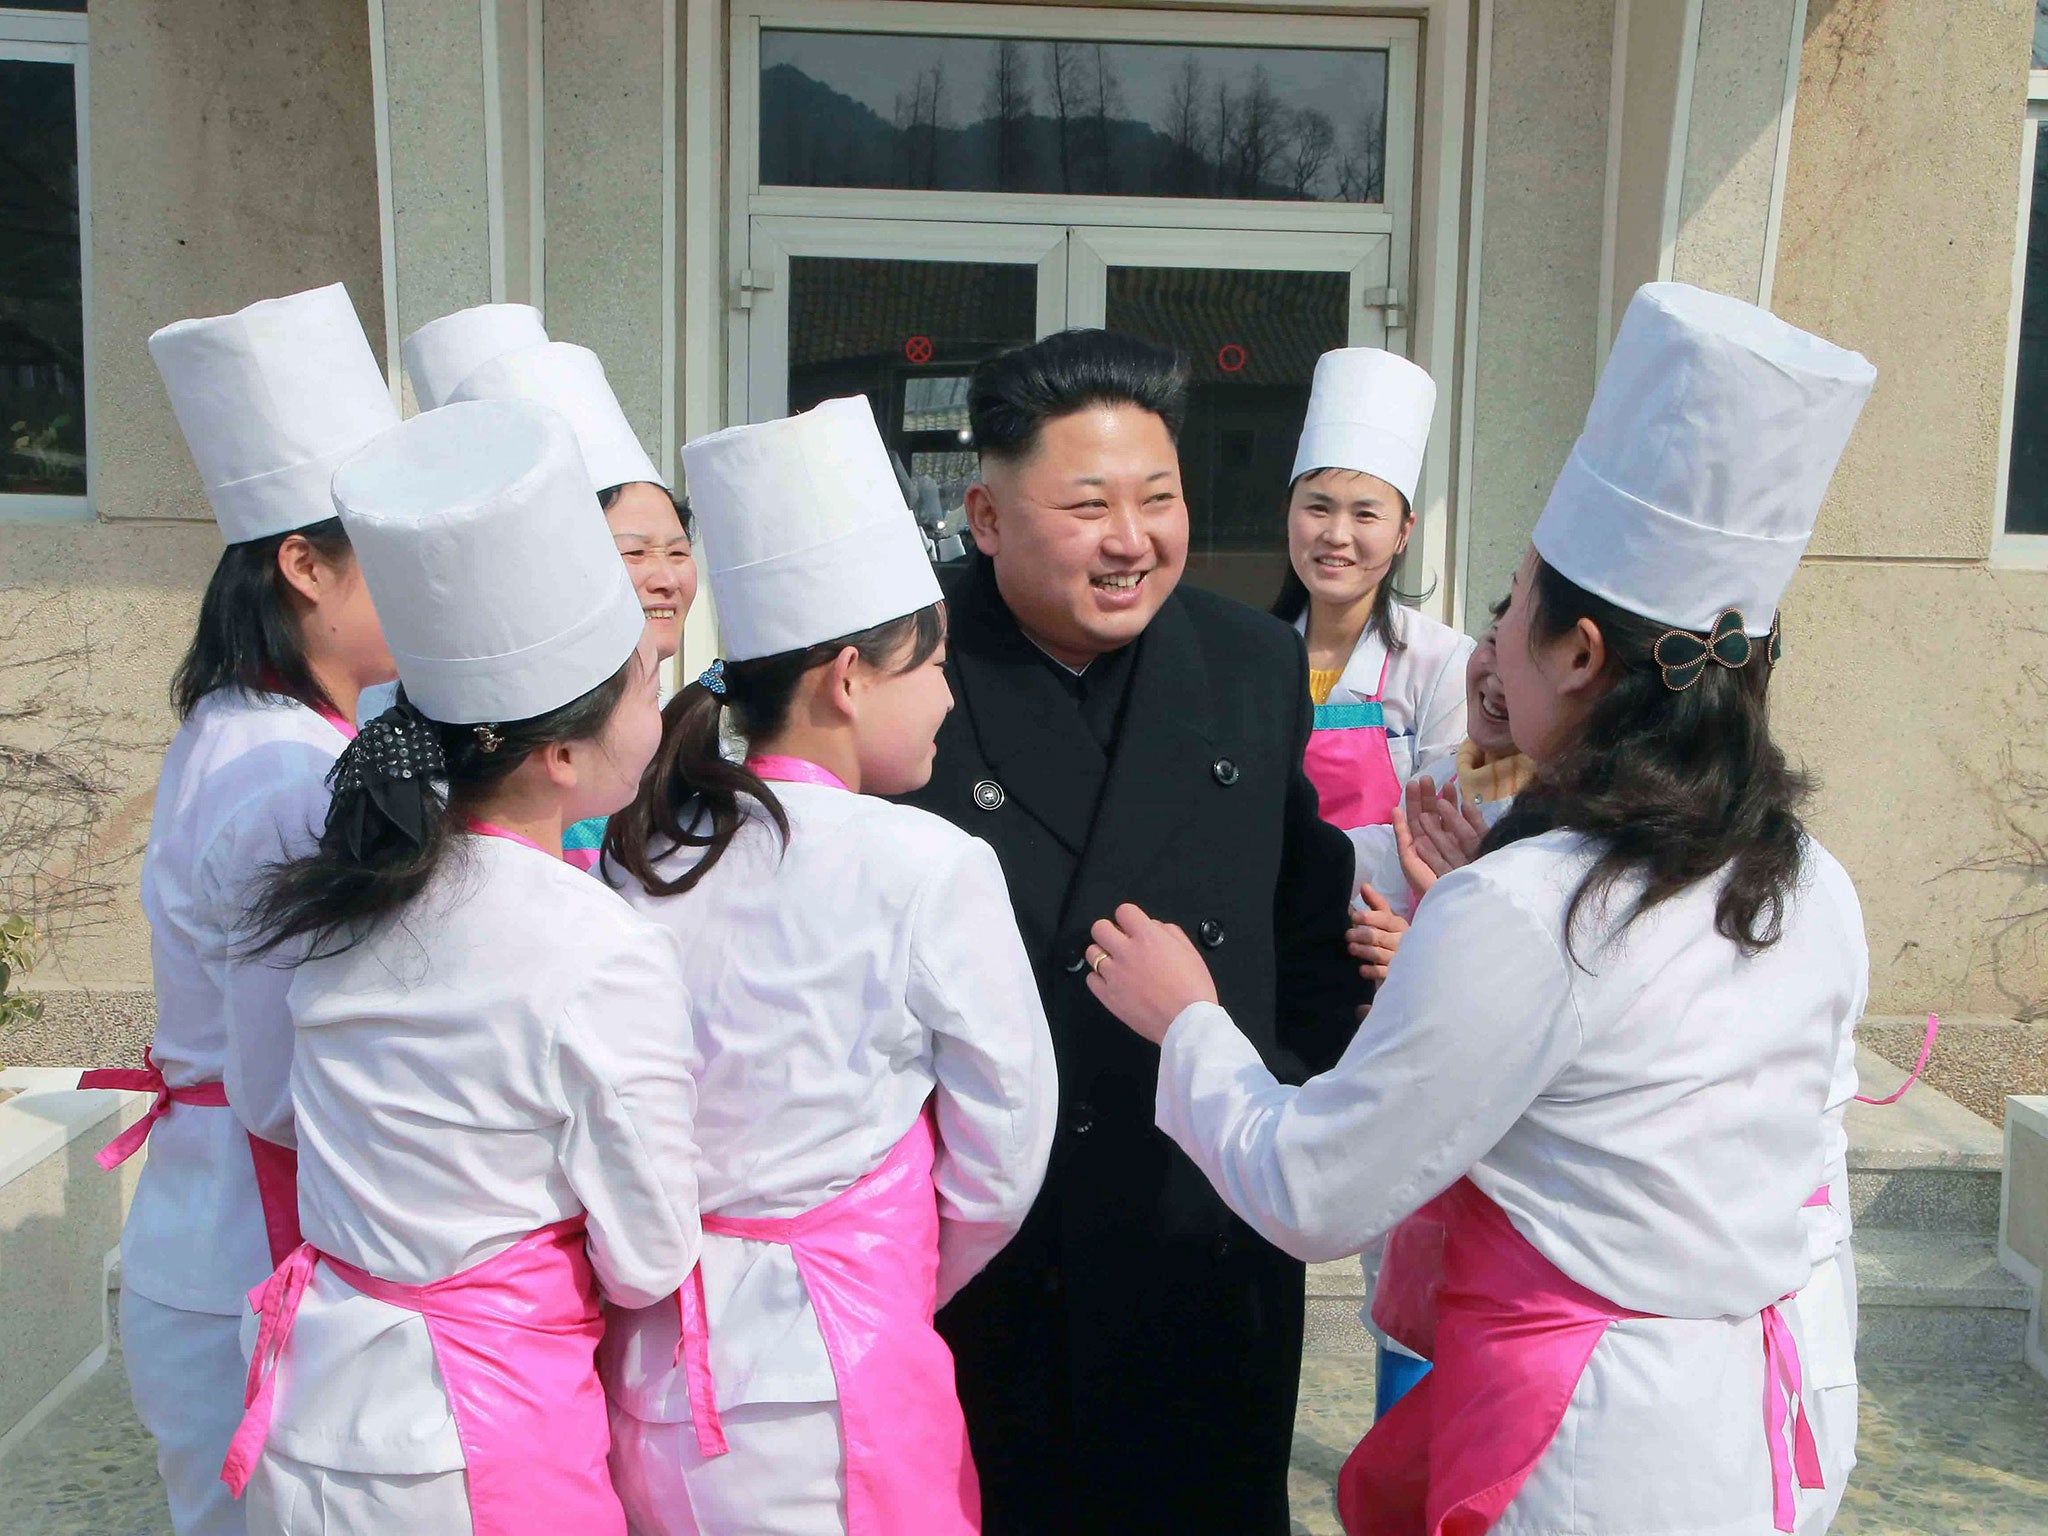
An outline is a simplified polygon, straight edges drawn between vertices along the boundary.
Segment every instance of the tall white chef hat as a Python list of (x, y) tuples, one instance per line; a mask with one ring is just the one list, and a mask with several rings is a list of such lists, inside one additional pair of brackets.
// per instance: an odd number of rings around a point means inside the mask
[(740, 661), (792, 651), (868, 629), (936, 603), (942, 596), (916, 523), (904, 500), (866, 397), (832, 399), (799, 416), (717, 432), (685, 446), (682, 457), (694, 512), (701, 525), (706, 567), (728, 660)]
[(1681, 284), (1657, 283), (1639, 288), (1624, 316), (1581, 435), (1557, 480), (1532, 537), (1537, 551), (1559, 574), (1627, 611), (1689, 632), (1708, 632), (1732, 609), (1752, 637), (1771, 633), (1778, 604), (1810, 539), (1822, 499), (1877, 374), (1866, 358), (1802, 331), (1750, 304)]
[(540, 311), (530, 305), (506, 303), (475, 306), (445, 315), (417, 329), (404, 340), (400, 353), (421, 412), (436, 409), (450, 401), (458, 385), (481, 365), (506, 353), (548, 341)]
[(572, 430), (561, 416), (527, 400), (463, 402), (417, 415), (388, 431), (343, 464), (333, 478), (333, 496), (374, 599), (407, 697), (429, 718), (449, 725), (527, 720), (567, 704), (611, 677), (636, 649), (646, 621), (624, 566), (601, 520), (583, 515), (592, 495)]
[(1409, 360), (1379, 348), (1335, 349), (1319, 357), (1291, 480), (1315, 470), (1335, 468), (1368, 473), (1395, 486), (1412, 505), (1423, 461), (1437, 392), (1430, 374)]
[(234, 544), (306, 527), (335, 515), (328, 488), (336, 464), (397, 421), (399, 415), (343, 284), (257, 302), (230, 315), (182, 320), (157, 331), (147, 341), (226, 542)]
[(576, 434), (595, 492), (640, 480), (668, 486), (644, 450), (609, 385), (602, 363), (594, 352), (574, 344), (550, 341), (504, 353), (481, 364), (464, 378), (449, 395), (450, 402), (496, 398), (525, 398), (546, 405), (566, 418)]

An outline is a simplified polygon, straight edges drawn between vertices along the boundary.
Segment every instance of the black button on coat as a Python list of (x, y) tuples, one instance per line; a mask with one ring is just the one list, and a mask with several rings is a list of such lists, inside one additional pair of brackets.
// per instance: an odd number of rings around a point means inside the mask
[[(1051, 1024), (1064, 1104), (1047, 1183), (1022, 1233), (939, 1317), (953, 1350), (983, 1490), (987, 1536), (1103, 1531), (1278, 1536), (1289, 1529), (1286, 1487), (1302, 1336), (1303, 1270), (1230, 1214), (1194, 1166), (1152, 1122), (1159, 1052), (1101, 1009), (1075, 966), (1093, 922), (1127, 900), (1202, 937), (1222, 1002), (1277, 1075), (1292, 1083), (1334, 1064), (1352, 1034), (1365, 989), (1343, 947), (1352, 858), (1349, 840), (1322, 820), (1301, 763), (1312, 719), (1302, 642), (1289, 626), (1241, 605), (1183, 585), (1137, 641), (1116, 735), (1105, 751), (1072, 696), (1020, 633), (980, 558), (949, 576), (949, 674), (957, 703), (940, 732), (933, 781), (911, 799), (992, 844), (1001, 861)], [(1000, 811), (978, 809), (975, 786), (991, 779), (1006, 791)]]

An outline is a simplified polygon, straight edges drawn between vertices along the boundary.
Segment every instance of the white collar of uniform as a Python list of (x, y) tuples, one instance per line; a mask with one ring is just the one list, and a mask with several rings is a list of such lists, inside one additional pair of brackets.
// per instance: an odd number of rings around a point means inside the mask
[[(1329, 696), (1332, 703), (1368, 701), (1378, 694), (1389, 654), (1384, 636), (1375, 628), (1360, 637)], [(1408, 621), (1406, 606), (1397, 600), (1389, 606), (1389, 626), (1405, 638)], [(1306, 639), (1307, 611), (1305, 606), (1303, 612), (1294, 622), (1295, 630)]]

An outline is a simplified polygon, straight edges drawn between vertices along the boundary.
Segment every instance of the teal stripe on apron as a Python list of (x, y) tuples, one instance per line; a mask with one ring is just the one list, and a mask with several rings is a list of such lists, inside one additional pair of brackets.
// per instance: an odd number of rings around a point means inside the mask
[(602, 847), (608, 817), (593, 817), (575, 823), (564, 829), (563, 846), (565, 850), (594, 850)]
[(1339, 704), (1325, 704), (1314, 707), (1313, 729), (1320, 731), (1337, 729), (1384, 728), (1385, 723), (1382, 705), (1378, 700)]

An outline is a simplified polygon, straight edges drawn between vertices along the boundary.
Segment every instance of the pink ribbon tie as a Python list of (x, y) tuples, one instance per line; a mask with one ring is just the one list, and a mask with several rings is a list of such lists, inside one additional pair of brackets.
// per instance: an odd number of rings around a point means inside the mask
[(716, 1391), (709, 1360), (708, 1319), (700, 1264), (694, 1268), (677, 1293), (680, 1318), (676, 1362), (683, 1367), (699, 1451), (706, 1458), (726, 1455), (729, 1449), (716, 1403)]
[(109, 1089), (150, 1093), (155, 1097), (143, 1116), (118, 1134), (94, 1156), (101, 1169), (111, 1171), (141, 1149), (158, 1121), (174, 1103), (210, 1107), (228, 1107), (224, 1085), (217, 1082), (171, 1088), (145, 1048), (141, 1069), (93, 1069), (82, 1073), (77, 1086), (81, 1089)]
[(1929, 1061), (1940, 1027), (1938, 1015), (1930, 1012), (1924, 1038), (1916, 1063), (1908, 1077), (1894, 1093), (1882, 1098), (1873, 1098), (1858, 1094), (1855, 1102), (1878, 1107), (1888, 1106), (1899, 1101), (1921, 1076)]
[(261, 1319), (245, 1387), (245, 1413), (233, 1436), (221, 1473), (222, 1480), (239, 1499), (263, 1453), (271, 1421), (278, 1361), (290, 1337), (299, 1305), (319, 1257), (310, 1244), (300, 1243), (273, 1274), (249, 1293), (250, 1303)]
[[(1765, 1359), (1765, 1417), (1772, 1473), (1775, 1529), (1789, 1533), (1796, 1528), (1795, 1474), (1798, 1488), (1816, 1490), (1825, 1486), (1817, 1447), (1803, 1403), (1801, 1367), (1795, 1337), (1775, 1304), (1761, 1312)], [(1786, 1430), (1788, 1414), (1791, 1421), (1790, 1449), (1788, 1454)]]

